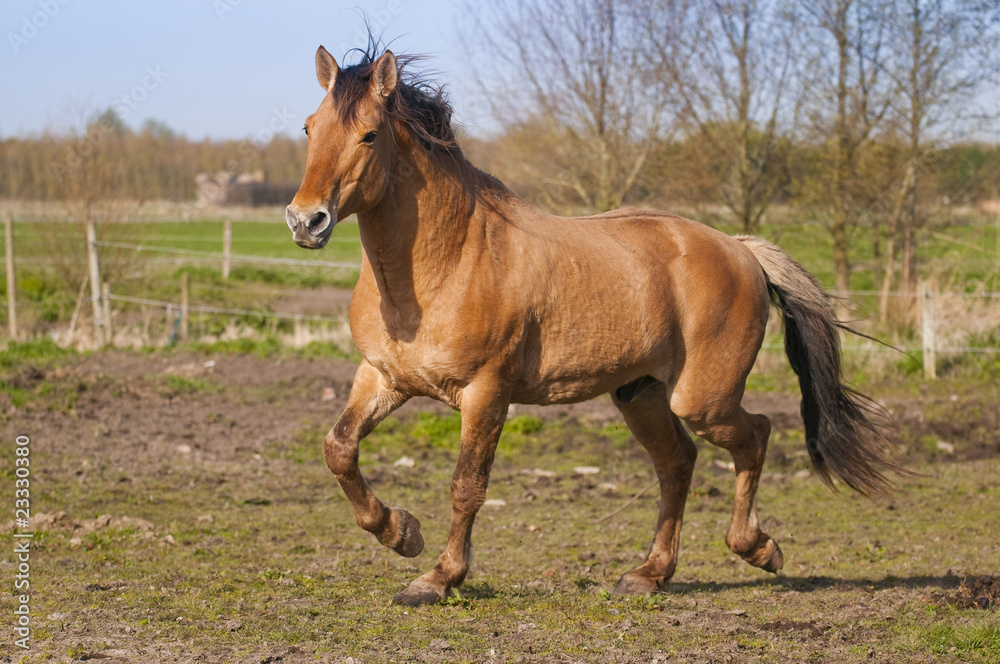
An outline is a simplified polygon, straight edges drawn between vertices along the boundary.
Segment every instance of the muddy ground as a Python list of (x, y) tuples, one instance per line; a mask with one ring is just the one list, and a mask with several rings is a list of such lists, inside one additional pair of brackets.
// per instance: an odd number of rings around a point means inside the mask
[[(14, 369), (12, 382), (29, 392), (44, 384), (59, 386), (38, 402), (19, 409), (12, 406), (8, 395), (0, 394), (0, 410), (6, 413), (5, 427), (9, 435), (33, 435), (57, 455), (99, 454), (127, 472), (144, 469), (149, 463), (175, 454), (178, 445), (187, 445), (204, 461), (232, 461), (247, 453), (261, 453), (276, 442), (288, 439), (306, 423), (332, 427), (344, 406), (357, 365), (338, 359), (264, 358), (245, 355), (210, 355), (186, 352), (152, 354), (111, 351), (92, 355), (51, 369), (27, 366)], [(943, 391), (927, 389), (902, 393), (889, 387), (881, 397), (902, 431), (900, 460), (927, 461), (929, 457), (970, 460), (1000, 456), (1000, 408), (973, 383)], [(774, 431), (800, 431), (799, 394), (751, 391), (743, 400), (747, 410), (768, 415)], [(621, 420), (608, 396), (585, 403), (542, 407), (513, 405), (510, 414), (531, 414), (548, 419), (576, 419), (598, 424)], [(449, 412), (447, 407), (431, 399), (416, 398), (396, 412), (401, 418), (418, 411)], [(228, 391), (226, 386), (239, 386), (239, 391)], [(200, 389), (206, 381), (213, 389)]]

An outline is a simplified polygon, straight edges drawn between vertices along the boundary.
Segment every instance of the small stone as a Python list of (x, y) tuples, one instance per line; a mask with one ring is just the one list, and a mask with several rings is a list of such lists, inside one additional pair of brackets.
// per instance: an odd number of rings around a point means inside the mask
[(144, 532), (153, 530), (153, 524), (144, 519), (127, 516), (112, 518), (108, 523), (108, 527), (114, 529), (127, 529), (132, 528)]
[(169, 534), (160, 539), (160, 544), (165, 546), (168, 545), (172, 546), (176, 544), (176, 540)]
[(214, 523), (214, 516), (210, 514), (205, 514), (207, 515), (202, 515), (197, 517), (196, 522), (199, 523)]
[(176, 447), (176, 451), (180, 454), (186, 455), (192, 453), (192, 447), (186, 444), (181, 444)]
[(954, 445), (945, 441), (938, 441), (936, 444), (937, 449), (946, 453), (950, 455), (955, 453), (955, 449)]
[(793, 477), (797, 479), (805, 479), (811, 476), (811, 471), (803, 469), (794, 473)]
[(574, 473), (581, 475), (589, 475), (601, 473), (601, 469), (599, 467), (589, 466), (578, 466), (573, 468)]
[(415, 461), (412, 457), (404, 456), (394, 462), (393, 466), (398, 467), (413, 468), (415, 465)]
[(447, 651), (452, 649), (451, 644), (447, 641), (443, 639), (434, 639), (429, 644), (431, 648), (443, 651)]
[(485, 506), (490, 506), (499, 507), (506, 506), (506, 501), (503, 499), (486, 499), (483, 504)]
[(331, 401), (336, 399), (336, 392), (334, 388), (330, 387), (325, 387), (323, 390), (321, 399), (324, 401)]
[(230, 632), (234, 632), (238, 631), (243, 628), (243, 622), (239, 620), (230, 620), (225, 622), (222, 626), (224, 630)]

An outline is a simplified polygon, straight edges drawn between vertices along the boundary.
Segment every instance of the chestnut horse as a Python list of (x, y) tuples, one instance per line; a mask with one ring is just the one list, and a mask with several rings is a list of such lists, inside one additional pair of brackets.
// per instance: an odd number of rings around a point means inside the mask
[(683, 514), (697, 451), (686, 428), (731, 453), (735, 466), (735, 498), (725, 543), (751, 565), (774, 572), (784, 564), (778, 544), (759, 527), (756, 494), (770, 430), (769, 420), (742, 408), (745, 381), (763, 340), (770, 300), (784, 316), (787, 357), (800, 378), (807, 447), (817, 473), (832, 487), (835, 478), (866, 495), (881, 494), (888, 488), (889, 446), (870, 402), (841, 384), (838, 326), (827, 297), (815, 279), (777, 247), (756, 237), (730, 237), (707, 226), (662, 212), (626, 208), (587, 218), (563, 218), (540, 212), (464, 159), (450, 125), (451, 109), (438, 89), (403, 74), (407, 60), (388, 51), (367, 53), (359, 64), (342, 69), (322, 46), (316, 52), (316, 72), (326, 97), (304, 125), (309, 141), (305, 175), (285, 215), (295, 243), (307, 249), (323, 248), (338, 220), (357, 214), (363, 253), (362, 269), (350, 304), (350, 325), (362, 358), (343, 414), (324, 440), (324, 457), (352, 506), (358, 525), (401, 556), (416, 557), (424, 548), (418, 520), (403, 509), (385, 507), (358, 470), (359, 442), (388, 414), (415, 395), (434, 397), (462, 413), (461, 448), (451, 484), (452, 518), (446, 546), (435, 566), (394, 598), (407, 606), (443, 601), (470, 571), (472, 523), (485, 498), (492, 461), (510, 404), (574, 403), (608, 393), (652, 461), (662, 493), (655, 533), (646, 561), (620, 578), (616, 593), (648, 593), (663, 589), (675, 570)]

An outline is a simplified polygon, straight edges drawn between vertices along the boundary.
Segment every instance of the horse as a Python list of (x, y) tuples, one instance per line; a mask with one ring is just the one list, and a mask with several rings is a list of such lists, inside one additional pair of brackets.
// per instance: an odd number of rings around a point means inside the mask
[(878, 405), (845, 385), (841, 374), (839, 326), (828, 297), (816, 279), (778, 247), (757, 237), (729, 235), (670, 213), (628, 208), (582, 218), (559, 217), (537, 210), (464, 158), (451, 124), (452, 110), (441, 89), (406, 69), (413, 59), (380, 47), (367, 49), (358, 63), (342, 68), (322, 45), (315, 54), (317, 78), (326, 96), (304, 125), (309, 147), (302, 184), (285, 212), (294, 243), (309, 250), (325, 247), (337, 222), (356, 214), (364, 256), (349, 308), (350, 330), (361, 357), (344, 411), (323, 441), (324, 458), (352, 507), (358, 525), (401, 556), (416, 557), (424, 548), (420, 521), (402, 508), (385, 506), (359, 471), (359, 441), (412, 396), (433, 397), (461, 413), (460, 450), (450, 486), (452, 514), (446, 546), (432, 569), (413, 580), (393, 601), (410, 607), (442, 601), (465, 580), (470, 568), (473, 520), (485, 500), (492, 462), (510, 404), (571, 404), (609, 393), (632, 433), (647, 451), (659, 481), (660, 503), (653, 539), (645, 562), (622, 575), (613, 592), (621, 595), (663, 591), (676, 568), (683, 513), (697, 453), (690, 431), (731, 454), (735, 468), (735, 495), (725, 543), (750, 565), (775, 573), (784, 563), (779, 545), (759, 527), (756, 497), (770, 431), (769, 419), (742, 408), (745, 383), (763, 341), (770, 304), (778, 309), (784, 321), (786, 355), (799, 377), (806, 444), (815, 472), (833, 489), (840, 483), (874, 498), (891, 490), (892, 442)]

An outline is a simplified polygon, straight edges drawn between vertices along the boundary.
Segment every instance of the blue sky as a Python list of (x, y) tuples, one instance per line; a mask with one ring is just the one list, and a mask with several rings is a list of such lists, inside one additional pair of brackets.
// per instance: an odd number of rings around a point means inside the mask
[(247, 138), (272, 128), (294, 134), (324, 96), (315, 78), (314, 52), (321, 43), (340, 61), (346, 50), (366, 43), (362, 10), (396, 52), (424, 53), (433, 57), (425, 66), (438, 72), (434, 79), (448, 83), (461, 120), (474, 127), (476, 117), (462, 118), (462, 79), (469, 77), (454, 26), (460, 0), (356, 0), (349, 2), (314, 0), (171, 0), (167, 2), (138, 2), (134, 0), (4, 0), (0, 7), (0, 137), (81, 127), (85, 118), (108, 107), (116, 108), (130, 126), (137, 127), (151, 117), (192, 138)]

